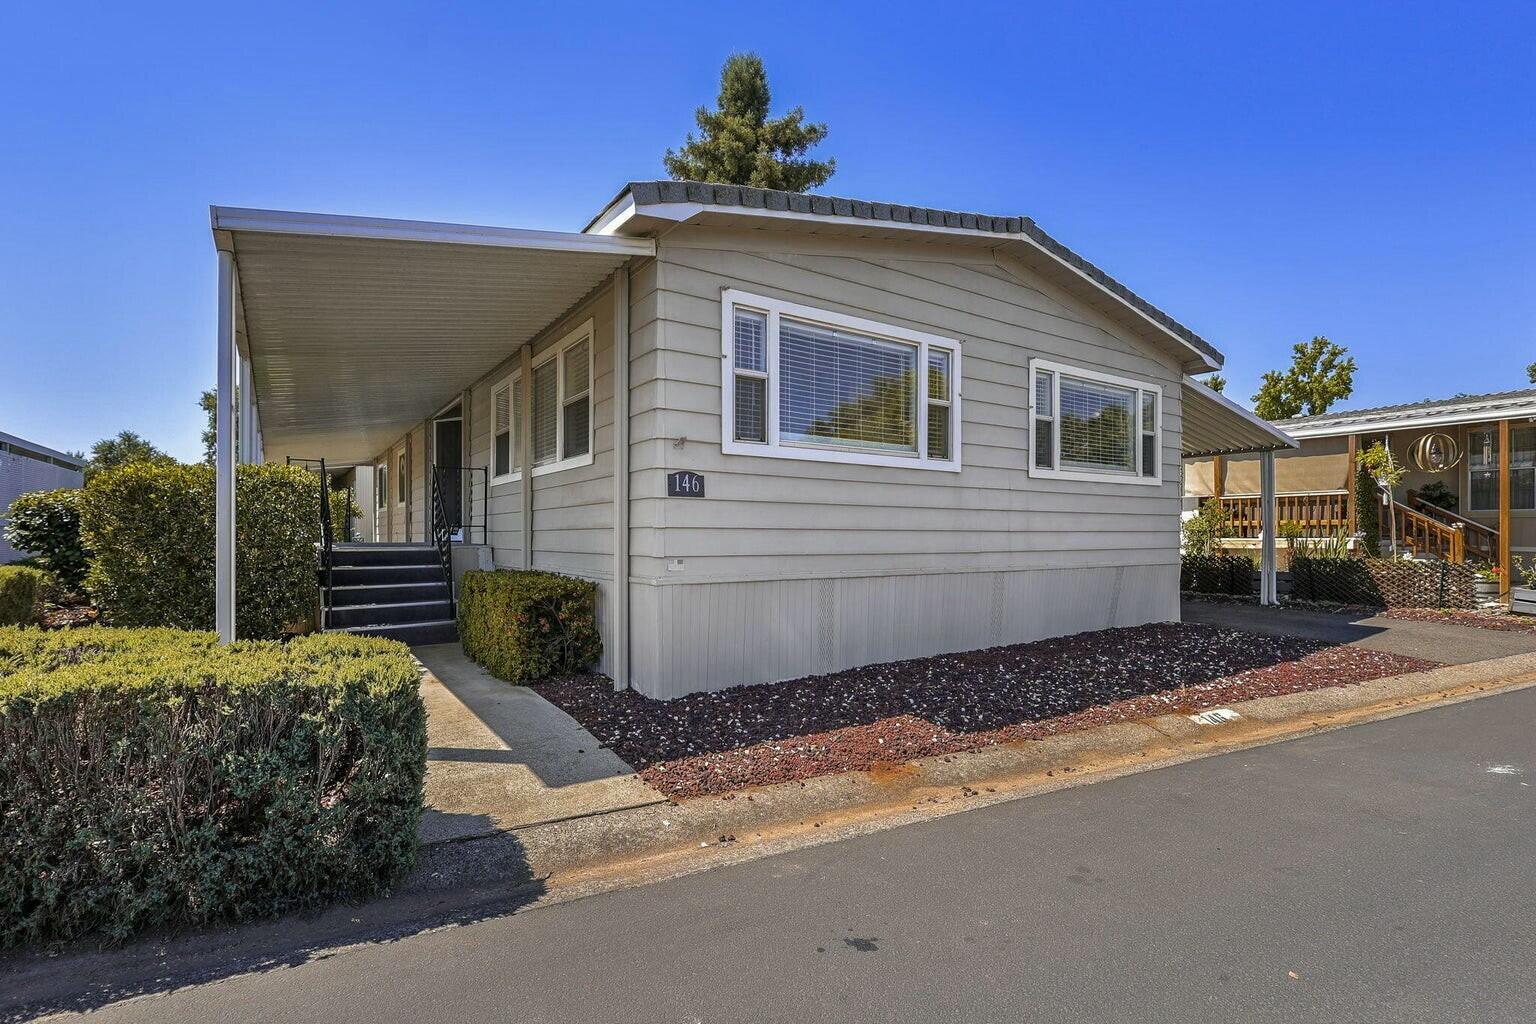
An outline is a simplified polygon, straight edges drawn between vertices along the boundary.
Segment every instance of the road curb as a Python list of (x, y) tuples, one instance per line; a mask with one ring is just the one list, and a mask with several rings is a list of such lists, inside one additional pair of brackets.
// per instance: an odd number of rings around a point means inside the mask
[(1179, 714), (1131, 720), (1058, 735), (717, 796), (702, 797), (513, 830), (494, 837), (424, 851), (425, 866), (437, 877), (483, 878), (515, 862), (519, 871), (540, 881), (542, 903), (651, 881), (1050, 791), (1506, 691), (1536, 684), (1536, 652), (1232, 704), (1239, 717), (1231, 723), (1204, 727)]

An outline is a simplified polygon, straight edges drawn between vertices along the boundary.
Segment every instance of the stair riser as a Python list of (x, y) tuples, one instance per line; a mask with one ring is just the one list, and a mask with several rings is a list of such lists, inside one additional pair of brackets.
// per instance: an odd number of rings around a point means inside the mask
[(440, 560), (436, 548), (359, 547), (355, 548), (333, 548), (333, 564), (339, 566), (440, 566)]
[[(444, 579), (441, 568), (435, 564), (427, 566), (393, 566), (337, 567), (332, 570), (331, 578), (334, 586), (390, 584), (440, 583)], [(320, 574), (321, 583), (324, 584), (326, 573), (322, 570)]]
[(339, 627), (430, 622), (451, 618), (451, 605), (446, 601), (397, 605), (358, 605), (335, 607), (330, 611), (329, 624), (332, 628)]
[(451, 623), (435, 623), (387, 626), (367, 627), (351, 630), (354, 634), (378, 636), (399, 641), (411, 645), (420, 645), (457, 642), (458, 638), (456, 627)]
[(335, 589), (332, 593), (332, 607), (337, 609), (354, 605), (379, 604), (390, 604), (421, 601), (446, 601), (448, 597), (447, 585), (440, 581), (429, 583), (401, 584), (357, 590)]

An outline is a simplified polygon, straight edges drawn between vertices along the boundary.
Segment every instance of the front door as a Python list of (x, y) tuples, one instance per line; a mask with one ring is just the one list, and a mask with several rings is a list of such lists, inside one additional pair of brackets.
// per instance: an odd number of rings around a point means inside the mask
[(462, 420), (455, 410), (434, 422), (434, 471), (441, 488), (448, 526), (458, 540), (462, 540), (463, 514), (463, 463)]
[(385, 542), (388, 538), (388, 524), (389, 474), (388, 463), (380, 461), (374, 468), (373, 533), (373, 539), (377, 542)]

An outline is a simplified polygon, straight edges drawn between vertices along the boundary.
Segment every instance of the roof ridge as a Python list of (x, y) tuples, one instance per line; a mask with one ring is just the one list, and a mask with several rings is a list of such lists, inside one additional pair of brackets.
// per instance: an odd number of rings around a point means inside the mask
[(1339, 410), (1308, 416), (1299, 416), (1273, 421), (1282, 425), (1293, 425), (1325, 422), (1356, 417), (1429, 408), (1435, 408), (1522, 397), (1536, 397), (1536, 387), (1478, 394), (1461, 394), (1439, 399), (1425, 399), (1418, 401), (1352, 409)]

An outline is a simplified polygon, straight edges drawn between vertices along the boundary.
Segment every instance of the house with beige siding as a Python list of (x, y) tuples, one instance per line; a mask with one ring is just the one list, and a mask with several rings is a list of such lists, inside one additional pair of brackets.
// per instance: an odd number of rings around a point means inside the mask
[[(1501, 567), (1505, 589), (1513, 577), (1513, 558), (1536, 556), (1536, 388), (1487, 394), (1462, 395), (1377, 407), (1342, 410), (1281, 421), (1277, 425), (1300, 444), (1275, 456), (1278, 520), (1305, 537), (1356, 536), (1361, 532), (1360, 491), (1354, 484), (1357, 455), (1371, 445), (1382, 444), (1404, 470), (1403, 480), (1389, 492), (1364, 495), (1379, 506), (1380, 545), (1396, 540), (1400, 553)], [(1254, 547), (1263, 531), (1256, 512), (1259, 500), (1258, 464), (1253, 455), (1217, 456), (1190, 460), (1186, 466), (1186, 510), (1215, 497), (1231, 514), (1232, 526), (1227, 548)]]
[[(368, 544), (336, 546), (329, 625), (426, 642), (452, 639), (453, 575), (466, 567), (541, 568), (598, 582), (605, 673), (657, 698), (1113, 626), (1177, 619), (1182, 461), (1187, 457), (1287, 449), (1290, 439), (1189, 378), (1222, 365), (1216, 348), (1048, 235), (1031, 220), (670, 180), (628, 184), (579, 232), (548, 232), (214, 207), (212, 225), (221, 268), (220, 347), (224, 460), (325, 459), (328, 472), (366, 467), (372, 499), (364, 517)], [(235, 610), (221, 575), (221, 630)]]

